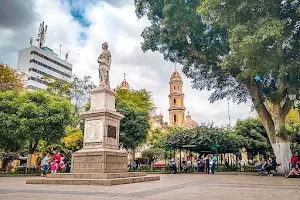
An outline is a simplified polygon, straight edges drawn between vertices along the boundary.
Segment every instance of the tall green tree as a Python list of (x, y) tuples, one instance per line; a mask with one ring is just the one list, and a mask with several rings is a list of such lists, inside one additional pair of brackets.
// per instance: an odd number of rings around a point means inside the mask
[[(200, 90), (208, 89), (213, 91), (210, 97), (211, 102), (226, 98), (238, 102), (243, 102), (251, 100), (267, 132), (269, 140), (275, 153), (277, 162), (281, 164), (279, 171), (283, 173), (289, 171), (289, 161), (291, 156), (290, 141), (285, 130), (285, 119), (293, 104), (293, 99), (289, 99), (288, 94), (294, 93), (298, 94), (300, 84), (299, 55), (300, 51), (299, 14), (299, 1), (286, 0), (269, 1), (255, 0), (251, 1), (243, 0), (238, 1), (232, 0), (160, 0), (156, 1), (146, 0), (135, 0), (137, 17), (146, 16), (152, 24), (145, 28), (142, 34), (144, 41), (141, 48), (145, 51), (149, 50), (161, 52), (167, 60), (184, 64), (184, 73), (193, 80), (193, 87)], [(265, 104), (268, 100), (272, 104), (274, 112), (270, 113)]]
[(120, 143), (122, 143), (123, 147), (129, 150), (134, 150), (141, 144), (146, 141), (148, 130), (149, 132), (150, 126), (149, 122), (150, 120), (150, 112), (152, 111), (153, 107), (150, 94), (146, 90), (132, 91), (121, 89), (116, 90), (117, 94), (116, 103), (116, 111), (124, 115), (124, 117), (120, 123)]
[(265, 154), (269, 152), (271, 152), (272, 148), (268, 139), (267, 133), (260, 120), (258, 119), (248, 118), (250, 119), (242, 120), (238, 120), (234, 128), (234, 129), (233, 133), (237, 135), (239, 139), (241, 144), (245, 147), (246, 147), (248, 153), (251, 153), (253, 156), (257, 153), (261, 153)]
[(36, 92), (24, 92), (26, 93), (10, 92), (0, 93), (0, 119), (1, 123), (0, 127), (1, 141), (1, 145), (6, 145), (5, 149), (15, 148), (22, 144), (26, 144), (28, 149), (27, 153), (28, 153), (27, 167), (31, 167), (31, 156), (35, 151), (40, 141), (44, 141), (50, 143), (58, 142), (64, 135), (65, 129), (71, 122), (71, 113), (74, 108), (70, 102), (64, 98), (49, 94), (45, 91), (38, 91)]

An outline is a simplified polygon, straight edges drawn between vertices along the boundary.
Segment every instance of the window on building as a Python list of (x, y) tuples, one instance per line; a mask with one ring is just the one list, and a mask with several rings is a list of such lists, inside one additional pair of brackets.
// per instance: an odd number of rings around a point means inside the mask
[(32, 62), (45, 68), (53, 71), (69, 78), (71, 78), (71, 75), (65, 73), (61, 71), (51, 67), (45, 64), (40, 62), (33, 59), (32, 58), (29, 62), (29, 63), (33, 63)]
[(68, 70), (72, 71), (72, 68), (71, 68), (56, 61), (50, 58), (39, 53), (35, 51), (31, 51), (31, 54), (34, 54), (39, 56), (40, 57), (44, 58), (45, 60), (49, 60), (50, 62), (55, 63), (55, 64), (60, 66)]
[(174, 123), (176, 123), (176, 114), (174, 114)]
[(176, 105), (176, 99), (173, 99), (174, 105)]
[(176, 86), (174, 86), (174, 91), (176, 91)]

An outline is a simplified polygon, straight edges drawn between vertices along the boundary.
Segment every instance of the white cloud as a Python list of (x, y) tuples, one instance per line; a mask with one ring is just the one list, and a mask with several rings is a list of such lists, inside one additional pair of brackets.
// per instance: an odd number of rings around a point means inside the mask
[[(78, 76), (82, 77), (86, 75), (90, 75), (95, 83), (98, 83), (98, 69), (97, 58), (101, 50), (101, 44), (106, 41), (112, 54), (112, 66), (110, 74), (112, 87), (116, 87), (123, 79), (123, 73), (126, 73), (126, 78), (132, 88), (137, 89), (145, 88), (152, 93), (156, 106), (161, 109), (165, 120), (168, 121), (168, 110), (169, 79), (174, 69), (174, 64), (164, 60), (162, 54), (150, 52), (143, 53), (140, 44), (143, 41), (140, 35), (146, 25), (150, 23), (145, 19), (138, 20), (135, 15), (133, 1), (130, 5), (126, 4), (114, 7), (102, 1), (95, 4), (90, 3), (90, 1), (81, 1), (75, 6), (81, 8), (82, 13), (89, 26), (83, 27), (79, 22), (75, 20), (71, 14), (71, 6), (67, 1), (53, 0), (36, 0), (34, 10), (39, 18), (33, 18), (32, 24), (23, 30), (23, 34), (19, 33), (18, 39), (24, 41), (11, 48), (7, 48), (13, 44), (16, 37), (16, 30), (7, 28), (2, 28), (0, 23), (1, 38), (0, 39), (0, 50), (4, 47), (7, 49), (4, 54), (0, 54), (0, 61), (11, 65), (16, 66), (18, 51), (29, 46), (29, 37), (37, 37), (39, 22), (44, 21), (48, 25), (48, 29), (46, 41), (46, 45), (53, 49), (58, 54), (61, 43), (62, 47), (62, 55), (69, 51), (69, 60), (73, 65), (73, 72)], [(193, 90), (189, 80), (181, 73), (184, 82), (185, 106), (195, 120), (199, 123), (206, 123), (213, 120), (218, 125), (228, 124), (227, 101), (221, 101), (211, 105), (208, 100), (210, 92)], [(249, 106), (244, 104), (240, 105), (230, 104), (230, 109), (232, 125), (239, 118), (247, 118), (250, 110)], [(86, 36), (85, 40), (81, 37), (84, 32)]]

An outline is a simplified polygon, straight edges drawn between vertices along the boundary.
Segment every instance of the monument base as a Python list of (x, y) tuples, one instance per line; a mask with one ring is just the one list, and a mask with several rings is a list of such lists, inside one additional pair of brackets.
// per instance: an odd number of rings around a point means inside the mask
[(103, 148), (99, 149), (83, 149), (79, 151), (72, 154), (72, 162), (71, 173), (122, 173), (127, 172), (127, 156), (126, 152), (118, 149), (112, 149)]
[(32, 179), (28, 179), (25, 184), (47, 184), (68, 185), (95, 185), (110, 186), (115, 185), (135, 183), (153, 181), (160, 180), (160, 176), (146, 176), (146, 173), (58, 173), (54, 174), (51, 174), (47, 175), (47, 178)]
[(69, 185), (97, 185), (110, 186), (114, 185), (135, 183), (153, 181), (160, 180), (160, 176), (146, 176), (146, 173), (127, 173), (127, 156), (126, 152), (118, 149), (107, 149), (103, 148), (99, 149), (94, 149), (84, 148), (79, 151), (72, 154), (72, 160), (71, 173), (58, 173), (48, 174), (47, 178), (29, 179), (26, 182), (26, 184), (46, 184)]

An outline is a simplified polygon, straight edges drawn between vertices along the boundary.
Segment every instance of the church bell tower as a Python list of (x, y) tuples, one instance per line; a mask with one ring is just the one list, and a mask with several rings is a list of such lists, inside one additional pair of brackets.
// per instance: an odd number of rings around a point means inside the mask
[(170, 85), (169, 104), (170, 106), (168, 110), (169, 110), (169, 125), (172, 126), (176, 126), (181, 127), (182, 123), (184, 119), (185, 114), (184, 99), (184, 94), (182, 90), (183, 81), (175, 66), (175, 70), (172, 74), (170, 80)]

